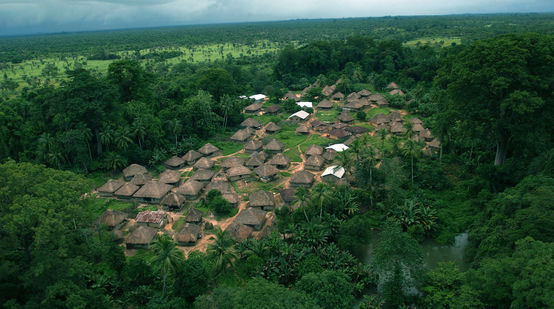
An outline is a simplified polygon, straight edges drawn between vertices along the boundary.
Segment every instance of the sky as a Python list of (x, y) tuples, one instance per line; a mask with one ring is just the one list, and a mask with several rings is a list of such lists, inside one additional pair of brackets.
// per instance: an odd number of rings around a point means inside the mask
[(473, 13), (554, 12), (554, 0), (382, 0), (199, 0), (0, 0), (0, 35), (9, 35), (115, 29), (214, 23), (260, 21), (299, 19), (392, 16), (405, 15), (436, 15)]

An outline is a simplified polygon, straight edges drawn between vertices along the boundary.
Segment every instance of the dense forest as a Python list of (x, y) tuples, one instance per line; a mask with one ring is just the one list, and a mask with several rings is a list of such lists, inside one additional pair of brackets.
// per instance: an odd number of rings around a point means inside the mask
[[(146, 60), (139, 54), (116, 54), (104, 73), (74, 65), (65, 72), (45, 72), (54, 82), (3, 88), (0, 103), (0, 301), (4, 308), (493, 308), (550, 308), (554, 302), (554, 124), (554, 45), (552, 14), (531, 14), (314, 20), (64, 34), (0, 39), (0, 62), (7, 64), (57, 55), (90, 57), (99, 51), (117, 52), (221, 42), (251, 45), (260, 40), (279, 43), (275, 54), (229, 57), (216, 61), (167, 63), (171, 55)], [(341, 185), (318, 183), (310, 189), (298, 188), (295, 207), (275, 209), (276, 231), (262, 238), (237, 241), (226, 231), (216, 230), (206, 252), (192, 251), (186, 258), (169, 235), (159, 236), (149, 248), (126, 256), (124, 248), (113, 241), (112, 232), (94, 222), (114, 201), (96, 198), (91, 192), (131, 163), (140, 163), (159, 173), (164, 170), (163, 162), (209, 142), (231, 153), (243, 147), (227, 139), (245, 119), (242, 109), (254, 102), (238, 97), (262, 92), (269, 97), (266, 105), (277, 104), (290, 113), (300, 110), (294, 102), (281, 100), (288, 91), (302, 93), (303, 99), (320, 103), (325, 97), (323, 87), (330, 84), (345, 95), (365, 89), (383, 93), (392, 80), (400, 85), (406, 96), (385, 95), (391, 107), (419, 117), (441, 142), (440, 152), (427, 156), (409, 124), (402, 139), (381, 129), (357, 140), (335, 160), (345, 168), (349, 183)], [(421, 245), (429, 239), (448, 246), (461, 233), (467, 233), (470, 242), (464, 252), (464, 267), (450, 261), (433, 266), (425, 264)], [(413, 39), (461, 37), (461, 44), (405, 43)], [(215, 199), (210, 196), (201, 202), (218, 212)], [(354, 114), (359, 121), (375, 115), (371, 111)], [(373, 245), (368, 257), (361, 252), (369, 242)]]

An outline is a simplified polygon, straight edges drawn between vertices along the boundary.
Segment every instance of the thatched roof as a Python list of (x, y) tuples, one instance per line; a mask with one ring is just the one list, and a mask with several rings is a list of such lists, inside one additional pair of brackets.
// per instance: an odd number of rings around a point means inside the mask
[(314, 175), (308, 171), (302, 170), (293, 174), (291, 178), (290, 179), (290, 183), (293, 184), (312, 184), (314, 181)]
[(230, 192), (228, 193), (223, 193), (222, 196), (223, 198), (233, 205), (238, 204), (239, 200), (237, 194)]
[(354, 119), (348, 111), (342, 111), (337, 117), (337, 118), (339, 121), (347, 123), (348, 122), (352, 122)]
[(434, 139), (427, 145), (431, 148), (436, 149), (440, 149), (440, 141), (436, 138)]
[(354, 126), (348, 126), (350, 127), (346, 127), (343, 129), (353, 134), (361, 134), (369, 132), (369, 129), (365, 128), (366, 127)]
[(265, 113), (269, 114), (273, 114), (277, 113), (281, 111), (281, 107), (278, 105), (275, 104), (270, 106), (266, 108), (265, 109)]
[(121, 211), (109, 209), (108, 209), (97, 219), (96, 223), (100, 225), (105, 225), (111, 228), (113, 228), (120, 224), (127, 219), (128, 216), (127, 213)]
[(264, 103), (258, 102), (256, 103), (254, 103), (246, 107), (245, 110), (247, 112), (256, 112), (260, 110), (262, 108), (263, 104)]
[(316, 107), (319, 109), (328, 109), (332, 108), (334, 104), (330, 101), (327, 99), (325, 99), (318, 103), (318, 105)]
[(392, 82), (388, 84), (386, 88), (389, 89), (397, 89), (401, 88), (394, 82)]
[(432, 140), (433, 138), (433, 136), (430, 130), (428, 129), (424, 129), (424, 130), (420, 132), (420, 137), (426, 140)]
[(299, 100), (299, 99), (294, 92), (290, 91), (288, 91), (284, 96), (285, 101), (287, 99), (294, 99), (295, 101)]
[(251, 170), (244, 166), (237, 166), (239, 167), (234, 167), (229, 169), (227, 172), (227, 176), (230, 177), (245, 176), (251, 174)]
[(275, 139), (273, 139), (265, 146), (265, 150), (272, 151), (282, 151), (283, 147), (284, 149), (284, 144), (279, 141)]
[(186, 223), (183, 227), (179, 232), (175, 234), (175, 241), (179, 243), (194, 243), (199, 239), (201, 238), (201, 227), (198, 225), (194, 224)]
[(147, 173), (147, 169), (143, 166), (138, 164), (131, 164), (123, 170), (123, 173), (125, 178), (129, 178), (134, 176), (136, 175), (143, 174)]
[(256, 128), (261, 128), (262, 124), (257, 120), (252, 118), (247, 118), (239, 125), (242, 127)]
[(232, 237), (240, 241), (246, 239), (250, 237), (253, 231), (253, 228), (249, 226), (241, 224), (236, 223), (232, 222), (226, 229)]
[(188, 162), (192, 162), (198, 160), (201, 156), (202, 158), (202, 154), (194, 150), (190, 150), (181, 158)]
[(179, 167), (185, 163), (185, 160), (180, 157), (174, 156), (172, 156), (172, 157), (164, 162), (165, 165), (171, 167), (175, 168)]
[(343, 128), (334, 128), (336, 129), (332, 129), (329, 133), (331, 136), (335, 136), (336, 138), (341, 139), (349, 136), (353, 134), (347, 131)]
[(222, 193), (228, 193), (232, 192), (230, 184), (228, 181), (220, 180), (215, 180), (207, 185), (206, 190), (206, 192), (208, 192), (212, 190), (216, 190)]
[(331, 149), (327, 149), (323, 154), (322, 156), (325, 160), (330, 161), (334, 160), (337, 154), (337, 152)]
[(220, 150), (218, 148), (210, 143), (207, 143), (199, 149), (198, 152), (206, 156), (206, 155), (210, 155)]
[(357, 93), (361, 96), (359, 97), (368, 97), (372, 94), (369, 90), (365, 89), (362, 89), (362, 90)]
[(280, 190), (280, 196), (282, 201), (286, 203), (290, 203), (294, 201), (296, 197), (295, 195), (296, 191), (296, 188), (287, 188), (289, 189), (284, 189)]
[(407, 131), (406, 129), (401, 122), (394, 122), (391, 126), (391, 130), (390, 128), (391, 133), (396, 134), (406, 133)]
[(140, 226), (137, 228), (127, 237), (126, 242), (127, 245), (149, 245), (154, 238), (157, 234), (157, 230), (156, 229), (144, 226)]
[(261, 155), (257, 154), (256, 155), (250, 156), (250, 158), (246, 161), (245, 165), (248, 167), (257, 167), (263, 164), (264, 164), (265, 159), (264, 161)]
[(241, 129), (237, 131), (229, 138), (232, 140), (242, 142), (246, 140), (251, 137), (251, 133), (250, 132), (246, 130)]
[(200, 181), (200, 182), (204, 181), (208, 181), (212, 179), (215, 174), (215, 172), (210, 169), (198, 169), (195, 173), (191, 178), (193, 180)]
[(243, 210), (237, 215), (237, 216), (234, 221), (235, 223), (240, 224), (254, 226), (260, 226), (264, 224), (266, 216), (266, 211), (262, 210), (258, 208), (247, 208)]
[(109, 179), (106, 183), (97, 189), (98, 192), (103, 193), (113, 193), (116, 191), (125, 184), (125, 182), (121, 180), (119, 180)]
[(279, 173), (279, 170), (275, 167), (272, 165), (268, 164), (264, 164), (254, 169), (254, 171), (258, 177), (265, 178), (271, 177)]
[(249, 206), (252, 207), (261, 207), (274, 206), (275, 203), (273, 193), (266, 191), (261, 190), (250, 194), (249, 197)]
[(397, 95), (404, 96), (405, 94), (402, 90), (398, 89), (393, 89), (395, 90), (392, 90), (388, 93), (391, 95)]
[(344, 100), (345, 97), (343, 93), (339, 92), (335, 93), (332, 97), (333, 100)]
[(402, 116), (399, 112), (395, 111), (391, 111), (393, 112), (389, 113), (388, 117), (391, 122), (400, 121), (402, 121)]
[(126, 183), (117, 190), (114, 194), (115, 196), (122, 197), (131, 197), (140, 187), (131, 183)]
[(412, 130), (415, 132), (421, 132), (425, 129), (424, 128), (421, 124), (413, 124), (412, 126)]
[(285, 166), (290, 164), (290, 158), (282, 153), (276, 153), (269, 162), (269, 164), (274, 165), (281, 166)]
[(409, 122), (413, 125), (419, 124), (422, 125), (423, 123), (419, 118), (415, 117), (410, 119), (409, 118)]
[(163, 211), (143, 211), (138, 213), (135, 219), (136, 223), (152, 223), (157, 224), (162, 222), (167, 216), (165, 212)]
[(390, 122), (389, 121), (389, 117), (388, 119), (387, 115), (381, 113), (374, 116), (370, 119), (370, 122), (374, 123), (378, 125), (381, 124)]
[(343, 106), (344, 109), (353, 110), (359, 110), (363, 108), (364, 108), (365, 104), (360, 101), (361, 100), (357, 100), (348, 103)]
[(310, 126), (311, 124), (312, 128), (316, 128), (322, 126), (326, 126), (326, 124), (316, 119), (310, 122)]
[(174, 170), (167, 169), (159, 175), (159, 180), (157, 180), (161, 183), (165, 183), (170, 184), (179, 182), (181, 178), (181, 172)]
[(336, 89), (336, 85), (334, 85), (328, 86), (328, 85), (324, 87), (322, 91), (322, 94), (328, 97), (329, 97), (334, 93)]
[(350, 136), (345, 142), (344, 140), (344, 144), (348, 146), (352, 144), (358, 137), (359, 136), (354, 135)]
[(319, 168), (321, 168), (325, 162), (325, 160), (322, 156), (318, 155), (313, 155), (308, 157), (305, 163), (306, 166), (311, 166)]
[(305, 134), (309, 133), (309, 129), (306, 125), (302, 124), (301, 124), (295, 129), (295, 133), (298, 134)]
[(374, 102), (385, 101), (386, 103), (386, 100), (381, 94), (375, 93), (377, 94), (373, 94), (368, 97), (369, 100)]
[(245, 150), (249, 152), (258, 151), (263, 147), (263, 142), (259, 140), (250, 140), (245, 146)]
[(305, 151), (305, 154), (309, 156), (314, 155), (319, 155), (323, 154), (323, 150), (324, 151), (322, 147), (318, 145), (313, 144), (313, 145), (308, 146)]
[(132, 197), (139, 198), (151, 198), (158, 199), (162, 198), (165, 194), (171, 190), (172, 186), (167, 184), (154, 181), (151, 181), (142, 186)]
[(347, 96), (347, 100), (350, 101), (353, 99), (357, 99), (361, 97), (360, 96), (357, 92), (353, 92), (351, 93)]
[(272, 122), (271, 122), (266, 126), (265, 131), (269, 133), (273, 133), (278, 131), (281, 130), (281, 127)]
[(243, 166), (245, 162), (245, 160), (239, 157), (229, 157), (225, 159), (224, 160), (221, 164), (222, 167), (227, 169), (235, 167)]
[(194, 169), (211, 169), (214, 165), (214, 161), (209, 159), (205, 157), (203, 157), (197, 161), (194, 165)]
[(147, 173), (148, 174), (144, 174), (136, 175), (131, 179), (130, 183), (135, 184), (133, 185), (141, 186), (153, 180), (151, 175)]
[(201, 211), (195, 208), (190, 208), (184, 218), (185, 222), (194, 223), (199, 223), (202, 221), (202, 217), (203, 215)]
[(170, 192), (162, 199), (160, 203), (163, 205), (171, 207), (176, 207), (180, 208), (185, 202), (186, 200), (184, 196), (180, 194), (174, 192)]

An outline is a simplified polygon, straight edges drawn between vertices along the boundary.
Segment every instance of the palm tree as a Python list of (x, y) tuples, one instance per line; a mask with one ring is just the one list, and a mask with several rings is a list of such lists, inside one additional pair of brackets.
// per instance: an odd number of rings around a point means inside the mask
[(353, 159), (350, 152), (348, 151), (341, 151), (343, 152), (339, 152), (336, 159), (337, 159), (338, 164), (344, 168), (347, 174), (351, 172), (352, 167), (353, 163)]
[(322, 217), (322, 206), (324, 198), (326, 197), (329, 191), (329, 185), (325, 183), (319, 183), (312, 189), (312, 193), (315, 199), (319, 200), (320, 214), (320, 221)]
[(151, 259), (151, 263), (155, 266), (159, 267), (162, 274), (163, 280), (163, 285), (162, 298), (165, 296), (167, 276), (170, 271), (174, 271), (177, 265), (183, 261), (184, 257), (183, 253), (178, 249), (173, 241), (169, 235), (163, 235), (156, 240), (156, 241), (152, 243), (151, 250), (152, 248), (153, 255)]
[(115, 132), (114, 137), (114, 141), (117, 147), (126, 151), (130, 143), (132, 143), (132, 139), (128, 136), (131, 136), (129, 127), (125, 126), (120, 128)]
[(103, 131), (99, 133), (100, 142), (108, 148), (109, 145), (113, 142), (114, 138), (113, 130), (111, 126), (110, 125), (106, 125), (103, 130)]
[(308, 199), (308, 194), (307, 190), (303, 187), (300, 187), (296, 190), (295, 195), (297, 198), (297, 202), (296, 202), (303, 211), (303, 212), (305, 216), (306, 222), (309, 222), (309, 218), (308, 217), (305, 209)]
[(144, 122), (141, 117), (136, 117), (132, 124), (133, 130), (133, 134), (137, 137), (139, 145), (139, 148), (142, 149), (142, 143), (146, 135), (146, 128)]
[(411, 159), (411, 180), (413, 186), (414, 180), (414, 158), (418, 158), (420, 156), (421, 152), (421, 147), (419, 143), (413, 140), (407, 140), (404, 144), (402, 150), (403, 155), (406, 157), (410, 157)]
[(208, 257), (214, 261), (214, 272), (217, 276), (226, 271), (227, 269), (232, 267), (237, 257), (236, 251), (234, 247), (234, 240), (230, 236), (227, 231), (223, 230), (219, 230), (216, 233), (215, 243), (209, 245), (207, 249), (207, 253)]
[(175, 140), (175, 144), (177, 147), (178, 134), (180, 133), (181, 129), (181, 122), (178, 120), (174, 118), (175, 119), (168, 120), (167, 123), (169, 127), (171, 132), (173, 133)]
[(404, 123), (404, 127), (406, 130), (406, 135), (407, 139), (412, 139), (415, 133), (413, 130), (413, 126), (411, 122), (407, 121)]
[(381, 142), (381, 152), (384, 153), (384, 143), (388, 133), (385, 128), (382, 128), (378, 130), (377, 133), (379, 135)]

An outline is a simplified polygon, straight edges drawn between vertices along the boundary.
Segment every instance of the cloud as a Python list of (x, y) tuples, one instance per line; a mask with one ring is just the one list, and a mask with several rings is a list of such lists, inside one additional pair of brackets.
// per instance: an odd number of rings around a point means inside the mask
[(425, 0), (420, 1), (406, 0), (332, 0), (199, 0), (0, 0), (0, 34), (89, 30), (134, 27), (141, 27), (203, 23), (275, 20), (303, 18), (329, 18), (402, 15), (510, 12), (554, 12), (554, 1), (548, 0), (451, 0), (447, 1)]

